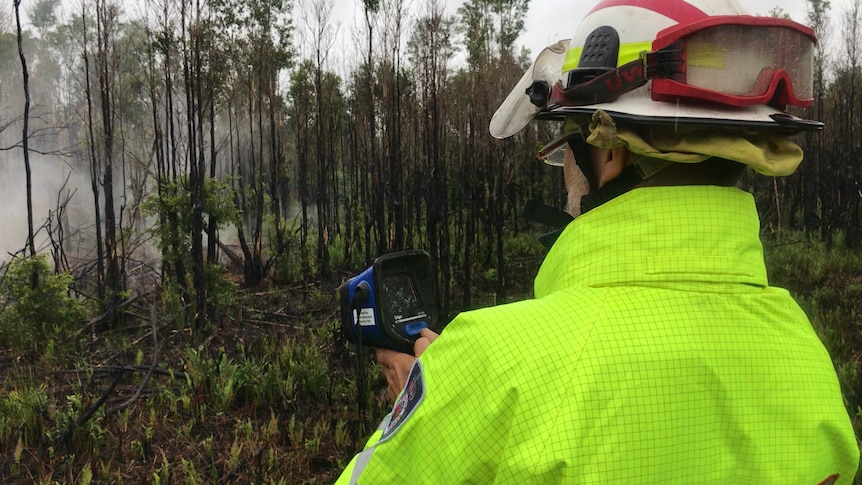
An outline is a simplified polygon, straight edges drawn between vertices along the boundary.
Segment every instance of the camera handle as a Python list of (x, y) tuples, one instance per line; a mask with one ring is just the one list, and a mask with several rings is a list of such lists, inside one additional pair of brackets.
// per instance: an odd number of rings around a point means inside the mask
[(365, 281), (360, 281), (356, 288), (353, 299), (351, 301), (351, 313), (356, 312), (354, 317), (356, 332), (355, 369), (356, 373), (357, 391), (357, 411), (359, 419), (358, 437), (366, 435), (366, 421), (368, 393), (365, 371), (365, 350), (362, 344), (362, 327), (359, 323), (363, 304), (367, 302), (371, 295), (370, 285)]

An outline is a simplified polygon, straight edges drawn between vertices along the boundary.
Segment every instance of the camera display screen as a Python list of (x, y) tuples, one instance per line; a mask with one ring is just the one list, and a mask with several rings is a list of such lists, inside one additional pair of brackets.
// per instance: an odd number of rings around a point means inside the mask
[(409, 272), (401, 272), (403, 273), (389, 274), (384, 276), (382, 280), (385, 293), (389, 298), (389, 305), (395, 322), (398, 323), (416, 318), (426, 317), (427, 315), (420, 302), (412, 276)]

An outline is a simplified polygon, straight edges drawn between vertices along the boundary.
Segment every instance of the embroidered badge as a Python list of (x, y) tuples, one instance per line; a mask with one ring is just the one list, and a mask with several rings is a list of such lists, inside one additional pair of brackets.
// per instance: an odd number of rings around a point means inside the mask
[(421, 363), (417, 359), (412, 367), (404, 389), (393, 407), (389, 422), (384, 429), (382, 436), (379, 442), (382, 442), (392, 436), (412, 414), (424, 398), (424, 381)]

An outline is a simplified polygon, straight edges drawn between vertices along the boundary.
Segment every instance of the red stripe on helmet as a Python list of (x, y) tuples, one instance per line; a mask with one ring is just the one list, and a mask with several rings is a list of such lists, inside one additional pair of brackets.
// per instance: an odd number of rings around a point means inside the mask
[(708, 17), (706, 13), (687, 2), (682, 0), (603, 0), (596, 5), (587, 15), (588, 16), (593, 13), (606, 8), (621, 6), (639, 7), (656, 12), (669, 18), (679, 23), (690, 23)]

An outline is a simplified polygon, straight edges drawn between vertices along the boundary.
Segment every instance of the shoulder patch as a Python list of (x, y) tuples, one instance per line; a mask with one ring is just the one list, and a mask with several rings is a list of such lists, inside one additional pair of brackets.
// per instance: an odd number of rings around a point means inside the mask
[(392, 436), (412, 414), (422, 401), (424, 397), (424, 380), (422, 366), (418, 358), (414, 363), (409, 375), (404, 389), (393, 407), (389, 422), (385, 427), (379, 442), (383, 442)]

